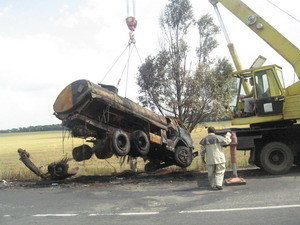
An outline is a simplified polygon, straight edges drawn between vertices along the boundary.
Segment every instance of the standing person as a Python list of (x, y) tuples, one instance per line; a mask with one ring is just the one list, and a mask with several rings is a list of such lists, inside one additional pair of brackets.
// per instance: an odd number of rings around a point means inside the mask
[[(213, 188), (211, 189), (223, 190), (222, 186), (224, 177), (225, 169), (225, 161), (226, 163), (223, 147), (224, 145), (228, 145), (231, 141), (231, 133), (227, 132), (226, 136), (225, 137), (218, 135), (215, 134), (215, 128), (213, 127), (208, 127), (208, 135), (200, 141), (201, 148), (200, 153), (201, 158), (203, 162), (207, 164), (208, 175), (208, 179), (211, 187)], [(205, 154), (206, 156), (206, 161), (205, 158)]]

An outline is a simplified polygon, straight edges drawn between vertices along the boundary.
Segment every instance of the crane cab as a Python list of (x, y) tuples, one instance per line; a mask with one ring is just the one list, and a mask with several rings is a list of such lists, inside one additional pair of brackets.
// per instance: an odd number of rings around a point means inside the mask
[[(282, 119), (283, 107), (285, 99), (285, 93), (284, 84), (281, 67), (274, 65), (237, 71), (232, 74), (236, 80), (235, 97), (232, 107), (231, 105), (233, 119), (232, 124), (238, 125), (239, 124), (246, 124), (269, 122)], [(249, 94), (253, 96), (244, 99), (240, 96), (249, 96)], [(252, 111), (249, 114), (249, 103)], [(252, 77), (253, 81), (249, 81)]]

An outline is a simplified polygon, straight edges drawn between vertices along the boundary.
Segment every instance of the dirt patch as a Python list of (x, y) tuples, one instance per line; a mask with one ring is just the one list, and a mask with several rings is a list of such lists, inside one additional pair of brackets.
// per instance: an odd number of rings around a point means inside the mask
[(180, 181), (195, 180), (200, 178), (198, 177), (207, 177), (203, 174), (206, 174), (198, 171), (183, 171), (179, 169), (177, 171), (165, 169), (162, 169), (152, 173), (138, 172), (136, 173), (132, 171), (125, 171), (118, 173), (110, 175), (98, 176), (84, 176), (74, 177), (63, 180), (37, 180), (11, 181), (7, 181), (0, 183), (0, 189), (7, 188), (16, 188), (21, 187), (26, 188), (49, 187), (53, 187), (58, 186), (63, 187), (88, 186), (118, 185), (144, 183), (161, 183), (173, 181)]
[[(10, 181), (0, 181), (0, 189), (11, 188), (40, 188), (44, 187), (47, 188), (51, 187), (72, 188), (83, 186), (95, 186), (97, 187), (113, 185), (140, 184), (145, 183), (156, 185), (171, 182), (200, 181), (207, 181), (207, 172), (201, 172), (197, 170), (189, 171), (183, 171), (182, 169), (174, 170), (170, 170), (166, 168), (150, 173), (141, 172), (125, 171), (121, 172), (110, 175), (94, 176), (82, 176), (74, 177), (63, 180), (38, 180)], [(271, 175), (256, 167), (249, 168), (243, 169), (238, 170), (238, 175), (246, 179), (261, 177), (264, 179), (269, 177), (273, 177), (275, 175)], [(281, 176), (299, 176), (300, 167), (293, 167), (289, 173)], [(232, 171), (228, 170), (225, 174), (225, 179), (232, 177)]]

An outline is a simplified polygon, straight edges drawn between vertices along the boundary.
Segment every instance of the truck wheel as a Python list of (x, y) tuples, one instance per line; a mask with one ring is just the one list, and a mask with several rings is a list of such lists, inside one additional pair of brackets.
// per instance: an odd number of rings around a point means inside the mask
[(281, 142), (271, 142), (263, 147), (261, 151), (260, 158), (261, 166), (263, 169), (269, 173), (277, 175), (279, 174), (283, 174), (289, 171), (292, 166), (294, 157), (293, 158), (293, 154), (291, 150), (288, 146)]
[(128, 135), (124, 131), (120, 129), (116, 129), (113, 133), (111, 137), (111, 145), (112, 149), (116, 155), (120, 156), (124, 156), (128, 154), (130, 150), (130, 143)]
[(177, 146), (175, 149), (174, 155), (174, 159), (177, 165), (181, 167), (187, 167), (191, 164), (192, 160), (192, 152), (188, 147), (184, 146)]
[(153, 172), (160, 168), (158, 164), (152, 162), (148, 162), (145, 166), (144, 168), (145, 172)]
[(61, 163), (52, 163), (49, 165), (48, 166), (48, 172), (50, 173), (51, 177), (55, 179), (59, 179), (61, 178), (63, 179), (68, 173), (68, 169), (69, 167), (67, 163), (59, 162)]
[(133, 155), (142, 156), (144, 156), (148, 154), (150, 149), (150, 142), (148, 137), (146, 133), (140, 130), (136, 130), (138, 131), (133, 132), (131, 140), (131, 150)]
[(261, 163), (260, 159), (261, 151), (256, 151), (255, 154), (255, 159), (254, 164), (258, 167), (260, 168), (261, 167)]
[(96, 144), (94, 145), (93, 149), (97, 158), (102, 159), (107, 159), (112, 157), (114, 153), (109, 144), (109, 142), (107, 138), (106, 138), (102, 140), (98, 140)]
[(300, 166), (300, 154), (298, 153), (294, 158), (294, 164), (298, 166)]
[(81, 161), (90, 159), (94, 152), (91, 147), (85, 144), (74, 148), (72, 151), (72, 155), (75, 161)]

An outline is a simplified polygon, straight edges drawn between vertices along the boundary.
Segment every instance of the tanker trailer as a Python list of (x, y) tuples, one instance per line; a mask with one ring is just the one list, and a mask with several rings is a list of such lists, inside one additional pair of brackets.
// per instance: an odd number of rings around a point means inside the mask
[(95, 84), (87, 80), (77, 80), (64, 88), (57, 98), (53, 106), (56, 117), (62, 120), (62, 125), (68, 128), (74, 137), (79, 137), (93, 143), (93, 147), (86, 145), (82, 145), (74, 148), (72, 152), (73, 157), (76, 161), (89, 160), (94, 153), (98, 159), (106, 159), (112, 157), (113, 155), (122, 156), (128, 155), (134, 157), (141, 157), (149, 161), (144, 168), (149, 171), (172, 165), (177, 165), (181, 167), (186, 167), (191, 164), (193, 157), (192, 149), (194, 149), (191, 137), (189, 133), (180, 121), (171, 117), (165, 117), (158, 115), (151, 111), (126, 98), (120, 97), (117, 93), (117, 89), (113, 86), (99, 84)]

